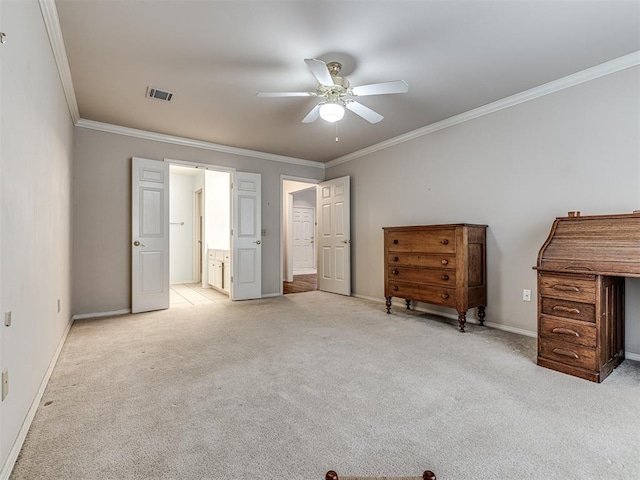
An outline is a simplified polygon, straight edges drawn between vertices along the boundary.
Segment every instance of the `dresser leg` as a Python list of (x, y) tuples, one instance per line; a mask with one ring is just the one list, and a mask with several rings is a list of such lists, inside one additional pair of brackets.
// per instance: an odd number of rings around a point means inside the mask
[(390, 296), (388, 296), (384, 298), (386, 298), (386, 303), (385, 301), (386, 306), (387, 314), (390, 314), (390, 312), (392, 304), (392, 297)]
[(409, 310), (411, 306), (411, 300), (407, 299), (405, 299), (406, 305), (406, 309), (408, 309)]
[(466, 312), (457, 312), (459, 313), (458, 317), (459, 323), (459, 328), (460, 332), (465, 332), (466, 316)]
[(478, 309), (477, 313), (481, 326), (484, 326), (485, 316), (486, 318), (485, 306), (479, 306)]

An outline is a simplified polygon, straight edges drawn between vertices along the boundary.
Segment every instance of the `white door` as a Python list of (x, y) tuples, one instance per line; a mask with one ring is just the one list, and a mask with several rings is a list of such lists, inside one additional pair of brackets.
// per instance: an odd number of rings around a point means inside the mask
[(233, 176), (232, 199), (232, 249), (231, 300), (239, 300), (261, 298), (262, 293), (261, 278), (261, 174), (235, 172)]
[(169, 288), (169, 177), (169, 163), (133, 157), (132, 164), (132, 307), (132, 313), (136, 313), (169, 308), (170, 293)]
[(315, 269), (314, 231), (315, 217), (315, 209), (308, 207), (293, 207), (293, 266), (294, 270), (299, 269)]
[(350, 259), (351, 255), (350, 224), (350, 178), (347, 176), (320, 183), (317, 188), (318, 224), (317, 233), (318, 251), (318, 290), (347, 295), (351, 295), (351, 278)]

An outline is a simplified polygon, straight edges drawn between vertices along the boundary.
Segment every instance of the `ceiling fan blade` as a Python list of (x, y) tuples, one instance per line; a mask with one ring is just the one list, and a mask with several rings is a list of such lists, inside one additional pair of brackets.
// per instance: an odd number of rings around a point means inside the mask
[(359, 96), (404, 93), (408, 93), (408, 84), (403, 80), (365, 85), (352, 88), (353, 95)]
[(319, 117), (320, 104), (316, 105), (302, 121), (302, 123), (311, 123), (316, 121)]
[(315, 59), (304, 59), (305, 62), (319, 83), (325, 86), (333, 86), (334, 82), (325, 62)]
[(317, 96), (317, 94), (313, 92), (261, 92), (256, 94), (259, 97), (302, 97)]
[(384, 117), (376, 112), (365, 106), (355, 101), (351, 101), (346, 103), (346, 108), (363, 118), (372, 124), (380, 122)]

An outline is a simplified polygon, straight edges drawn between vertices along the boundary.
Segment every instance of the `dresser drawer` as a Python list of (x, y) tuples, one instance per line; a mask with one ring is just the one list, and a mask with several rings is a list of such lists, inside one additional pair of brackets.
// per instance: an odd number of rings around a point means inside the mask
[(393, 296), (428, 303), (451, 307), (455, 307), (455, 288), (448, 288), (421, 284), (403, 283), (388, 278), (385, 296)]
[(440, 268), (455, 269), (456, 265), (456, 254), (439, 254), (435, 255), (431, 254), (409, 253), (395, 253), (387, 255), (387, 262), (391, 268), (396, 265), (404, 265), (421, 267)]
[(455, 278), (455, 270), (430, 269), (422, 268), (415, 268), (403, 266), (390, 266), (388, 270), (390, 281), (399, 281), (423, 283), (427, 283), (455, 287), (456, 283)]
[(543, 314), (583, 321), (595, 323), (595, 308), (594, 304), (581, 303), (546, 297), (542, 297), (541, 302), (541, 313)]
[(552, 340), (541, 338), (540, 340), (539, 351), (541, 356), (562, 363), (592, 370), (596, 370), (596, 360), (595, 349), (565, 342)]
[(595, 277), (590, 278), (570, 276), (557, 275), (541, 273), (539, 286), (541, 295), (551, 297), (561, 298), (565, 300), (570, 300), (589, 303), (595, 303), (596, 293)]
[(455, 253), (456, 249), (455, 240), (455, 229), (434, 229), (423, 231), (389, 231), (386, 236), (387, 240), (388, 252), (413, 252), (436, 253)]
[(566, 321), (542, 316), (540, 320), (540, 329), (539, 334), (541, 338), (552, 340), (561, 341), (593, 348), (596, 348), (596, 330), (595, 325), (584, 323)]

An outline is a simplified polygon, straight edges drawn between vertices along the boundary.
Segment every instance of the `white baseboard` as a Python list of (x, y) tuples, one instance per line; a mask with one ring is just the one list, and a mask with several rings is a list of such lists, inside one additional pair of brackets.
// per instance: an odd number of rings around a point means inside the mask
[(640, 354), (625, 352), (625, 359), (636, 361), (640, 361)]
[(71, 317), (53, 356), (51, 360), (48, 368), (43, 378), (37, 393), (23, 422), (22, 426), (5, 463), (0, 473), (0, 480), (8, 480), (20, 452), (45, 391), (47, 385), (72, 325), (75, 319)]
[(132, 313), (130, 309), (123, 309), (121, 310), (106, 312), (90, 313), (73, 315), (72, 320), (78, 320), (92, 318), (98, 318), (103, 317), (123, 315)]

